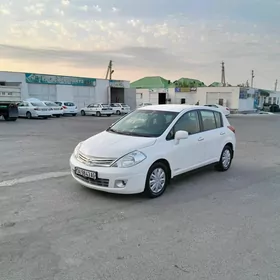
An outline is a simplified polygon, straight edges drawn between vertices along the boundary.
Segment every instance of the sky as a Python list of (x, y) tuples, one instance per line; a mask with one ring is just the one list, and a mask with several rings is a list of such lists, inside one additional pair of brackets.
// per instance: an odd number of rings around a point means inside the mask
[(218, 0), (145, 0), (138, 1), (126, 0), (0, 0), (0, 70), (80, 76), (98, 78), (105, 78), (106, 71), (110, 58), (113, 62), (114, 72), (113, 79), (136, 80), (145, 76), (161, 76), (172, 81), (184, 77), (199, 79), (207, 84), (221, 80), (221, 62), (225, 61), (226, 82), (235, 85), (251, 80), (251, 70), (255, 71), (254, 86), (273, 90), (276, 79), (280, 78), (280, 0), (236, 0), (232, 1)]

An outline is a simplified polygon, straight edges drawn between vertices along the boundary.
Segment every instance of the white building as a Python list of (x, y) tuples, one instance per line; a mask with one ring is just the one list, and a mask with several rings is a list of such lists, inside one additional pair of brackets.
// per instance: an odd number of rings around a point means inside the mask
[(199, 87), (197, 88), (168, 88), (140, 89), (136, 89), (136, 100), (137, 104), (144, 102), (149, 102), (153, 104), (160, 104), (160, 95), (166, 96), (166, 100), (165, 103), (180, 104), (184, 103), (189, 104), (196, 104), (198, 101), (200, 105), (209, 104), (219, 104), (228, 107), (233, 111), (237, 111), (241, 112), (248, 111), (254, 111), (256, 108), (256, 102), (258, 95), (258, 91), (255, 89), (248, 89), (237, 87)]
[(37, 98), (41, 100), (60, 101), (70, 101), (75, 103), (79, 109), (91, 103), (111, 103), (116, 102), (128, 104), (133, 110), (136, 106), (136, 93), (135, 89), (131, 89), (129, 81), (110, 80), (100, 79), (79, 77), (63, 76), (43, 74), (27, 73), (0, 71), (0, 86), (19, 86), (21, 94), (21, 99), (24, 100), (28, 98)]

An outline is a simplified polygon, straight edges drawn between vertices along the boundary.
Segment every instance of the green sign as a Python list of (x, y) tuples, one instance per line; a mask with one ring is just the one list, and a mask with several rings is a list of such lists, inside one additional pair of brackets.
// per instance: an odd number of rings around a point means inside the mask
[(90, 78), (77, 77), (65, 76), (47, 75), (43, 74), (39, 74), (25, 73), (25, 75), (26, 83), (41, 84), (63, 85), (82, 86), (86, 86), (95, 87), (96, 85), (96, 79)]

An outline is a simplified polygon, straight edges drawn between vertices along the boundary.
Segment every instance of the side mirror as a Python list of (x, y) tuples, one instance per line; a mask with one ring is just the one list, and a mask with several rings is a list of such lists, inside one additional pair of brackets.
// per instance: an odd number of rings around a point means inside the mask
[(187, 131), (179, 130), (181, 131), (177, 131), (175, 134), (175, 138), (174, 136), (175, 142), (176, 146), (178, 144), (180, 140), (185, 139), (187, 139), (189, 135)]

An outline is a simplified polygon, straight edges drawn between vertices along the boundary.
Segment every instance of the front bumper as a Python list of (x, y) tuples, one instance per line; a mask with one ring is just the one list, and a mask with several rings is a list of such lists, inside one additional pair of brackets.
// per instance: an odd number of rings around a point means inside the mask
[[(70, 162), (71, 174), (76, 181), (85, 187), (101, 191), (110, 193), (123, 194), (132, 194), (141, 193), (144, 191), (147, 172), (148, 170), (145, 164), (141, 163), (133, 167), (129, 168), (98, 167), (91, 167), (84, 164), (77, 160), (73, 154), (71, 155)], [(83, 168), (83, 169), (98, 172), (98, 178), (95, 180), (86, 179), (80, 176), (75, 174), (75, 167)], [(127, 183), (122, 187), (117, 187), (115, 183), (119, 181), (123, 181)]]

